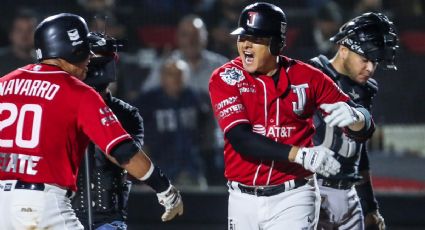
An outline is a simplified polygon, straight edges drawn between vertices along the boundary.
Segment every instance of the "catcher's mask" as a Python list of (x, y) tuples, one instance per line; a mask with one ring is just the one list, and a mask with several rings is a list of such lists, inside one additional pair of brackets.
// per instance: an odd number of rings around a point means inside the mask
[(398, 39), (393, 23), (382, 13), (370, 13), (365, 13), (349, 21), (342, 26), (337, 34), (329, 39), (330, 41), (344, 46), (356, 53), (363, 56), (372, 62), (383, 63), (384, 69), (391, 69), (396, 70), (395, 59), (396, 54)]
[(88, 36), (89, 43), (91, 49), (94, 54), (91, 58), (89, 63), (88, 68), (87, 76), (84, 82), (94, 88), (98, 91), (103, 91), (107, 87), (109, 83), (116, 81), (116, 63), (118, 60), (118, 56), (117, 52), (121, 51), (124, 47), (124, 41), (116, 39), (102, 33), (94, 32), (90, 32)]

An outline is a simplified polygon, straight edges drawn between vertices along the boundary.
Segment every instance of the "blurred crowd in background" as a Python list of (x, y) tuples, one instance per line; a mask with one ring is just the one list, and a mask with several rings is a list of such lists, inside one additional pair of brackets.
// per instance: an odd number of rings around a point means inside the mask
[[(214, 120), (208, 94), (208, 82), (213, 70), (236, 56), (236, 37), (228, 35), (236, 27), (240, 11), (252, 0), (74, 0), (40, 0), (36, 1), (6, 0), (2, 2), (0, 28), (0, 72), (1, 76), (17, 68), (34, 62), (33, 31), (38, 22), (45, 17), (55, 13), (68, 12), (80, 15), (86, 19), (92, 31), (104, 32), (113, 37), (126, 40), (127, 44), (126, 50), (120, 54), (117, 82), (113, 85), (114, 95), (138, 107), (145, 122), (145, 150), (177, 184), (193, 185), (205, 190), (209, 185), (224, 185), (223, 169), (222, 136)], [(425, 57), (425, 0), (274, 0), (269, 2), (278, 5), (285, 11), (288, 21), (287, 44), (284, 55), (305, 61), (321, 53), (331, 57), (336, 47), (328, 40), (346, 20), (368, 11), (383, 12), (395, 23), (400, 38), (400, 46), (397, 64), (400, 70), (396, 72), (377, 71), (376, 77), (380, 85), (380, 92), (375, 102), (374, 116), (379, 126), (371, 145), (373, 151), (398, 151), (425, 156), (425, 109), (422, 92)], [(402, 127), (394, 130), (395, 125)]]

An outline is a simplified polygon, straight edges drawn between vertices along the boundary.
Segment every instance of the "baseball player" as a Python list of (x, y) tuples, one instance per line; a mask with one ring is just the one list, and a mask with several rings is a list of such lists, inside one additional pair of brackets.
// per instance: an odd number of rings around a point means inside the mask
[(114, 114), (94, 89), (82, 82), (85, 78), (91, 53), (87, 36), (88, 30), (86, 22), (78, 15), (63, 13), (48, 17), (37, 26), (34, 37), (37, 56), (40, 63), (27, 65), (8, 74), (0, 79), (0, 221), (2, 229), (83, 229), (70, 204), (70, 198), (77, 188), (76, 181), (78, 170), (84, 151), (91, 139), (104, 153), (107, 158), (123, 167), (132, 175), (152, 187), (157, 193), (159, 203), (165, 207), (165, 212), (162, 217), (163, 222), (183, 213), (183, 204), (179, 193), (164, 174), (150, 160), (122, 127)]
[[(342, 26), (337, 34), (329, 40), (339, 45), (339, 49), (331, 60), (322, 55), (311, 59), (310, 63), (332, 78), (337, 85), (356, 103), (361, 105), (371, 111), (372, 101), (378, 89), (377, 82), (372, 77), (379, 62), (386, 69), (396, 69), (394, 63), (397, 46), (397, 36), (392, 23), (386, 16), (380, 13), (365, 13), (360, 16), (350, 20)], [(369, 166), (365, 139), (354, 139), (349, 137), (338, 128), (329, 126), (323, 121), (323, 117), (320, 113), (316, 113), (314, 119), (317, 130), (314, 139), (314, 144), (323, 146), (330, 149), (336, 153), (334, 157), (338, 160), (341, 165), (340, 173), (328, 177), (319, 175), (318, 182), (322, 199), (318, 229), (364, 229), (364, 224), (361, 204), (354, 185), (359, 183), (363, 177), (365, 181), (358, 188), (365, 201), (364, 209), (365, 215), (378, 218), (368, 218), (375, 220), (373, 225), (380, 226), (376, 229), (384, 229), (384, 219), (380, 216), (369, 178)]]
[(225, 140), (224, 150), (225, 172), (229, 188), (228, 229), (256, 230), (261, 229), (314, 229), (317, 225), (320, 197), (315, 178), (312, 173), (317, 172), (327, 176), (337, 174), (340, 166), (333, 157), (333, 152), (323, 147), (313, 147), (312, 138), (314, 131), (312, 119), (314, 113), (318, 108), (326, 114), (325, 121), (332, 126), (345, 127), (345, 131), (351, 135), (362, 137), (372, 135), (373, 123), (367, 110), (351, 102), (348, 96), (337, 87), (331, 79), (316, 69), (300, 61), (281, 55), (285, 43), (286, 25), (286, 17), (282, 10), (276, 6), (268, 3), (255, 3), (244, 8), (239, 19), (239, 27), (231, 33), (238, 36), (237, 47), (240, 56), (227, 63), (213, 72), (209, 85), (210, 95), (216, 118), (224, 134)]
[[(127, 215), (127, 203), (132, 181), (127, 180), (127, 172), (107, 159), (102, 151), (91, 142), (88, 148), (88, 156), (85, 160), (80, 168), (77, 181), (78, 190), (75, 196), (72, 200), (72, 205), (78, 218), (86, 229), (91, 229), (90, 227), (100, 230), (105, 229), (118, 229), (123, 230), (127, 229), (125, 222)], [(118, 58), (117, 52), (121, 50), (124, 45), (122, 42), (104, 34), (91, 32), (88, 37), (94, 56), (92, 56), (89, 63), (87, 76), (84, 82), (94, 88), (102, 97), (105, 102), (121, 123), (123, 127), (132, 137), (139, 148), (142, 148), (144, 135), (143, 120), (136, 108), (117, 98), (113, 97), (108, 88), (109, 84), (116, 80), (116, 62)], [(89, 187), (90, 194), (87, 194), (87, 187)], [(85, 165), (91, 166), (86, 169)], [(91, 203), (92, 207), (87, 206)], [(85, 176), (89, 175), (89, 179)], [(90, 203), (87, 199), (91, 199)]]

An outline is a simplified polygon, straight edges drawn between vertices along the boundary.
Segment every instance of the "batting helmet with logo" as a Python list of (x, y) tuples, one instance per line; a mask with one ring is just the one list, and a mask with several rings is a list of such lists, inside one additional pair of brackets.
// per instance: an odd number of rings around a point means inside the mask
[(287, 21), (284, 12), (278, 7), (269, 3), (259, 2), (247, 6), (243, 10), (239, 18), (238, 28), (231, 33), (233, 35), (249, 35), (259, 37), (271, 37), (271, 40), (269, 48), (271, 53), (274, 55), (279, 55), (284, 47), (285, 46)]
[(382, 13), (370, 13), (365, 13), (349, 21), (342, 26), (337, 34), (329, 39), (330, 41), (345, 46), (356, 53), (363, 56), (369, 60), (378, 63), (383, 62), (386, 69), (392, 69), (396, 70), (395, 61), (396, 51), (398, 48), (398, 38), (392, 22)]
[(77, 63), (82, 61), (89, 57), (90, 51), (89, 43), (87, 39), (88, 31), (87, 25), (84, 19), (77, 15), (66, 13), (56, 14), (43, 20), (36, 28), (34, 36), (34, 43), (38, 60), (40, 61), (45, 59), (56, 58), (61, 58), (71, 63)]

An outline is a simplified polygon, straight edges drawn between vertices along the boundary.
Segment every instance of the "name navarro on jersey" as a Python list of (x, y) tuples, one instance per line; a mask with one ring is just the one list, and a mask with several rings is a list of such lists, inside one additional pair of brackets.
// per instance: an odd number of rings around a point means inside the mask
[(23, 79), (12, 79), (4, 82), (0, 82), (0, 96), (12, 95), (17, 95), (32, 96), (39, 97), (43, 98), (47, 100), (52, 100), (61, 87), (48, 81), (39, 80)]
[(42, 157), (38, 156), (33, 156), (24, 154), (12, 153), (0, 153), (0, 171), (7, 172), (24, 174), (31, 175), (36, 175), (38, 171), (38, 170), (35, 169), (38, 163)]

